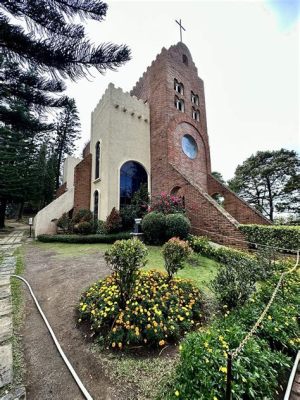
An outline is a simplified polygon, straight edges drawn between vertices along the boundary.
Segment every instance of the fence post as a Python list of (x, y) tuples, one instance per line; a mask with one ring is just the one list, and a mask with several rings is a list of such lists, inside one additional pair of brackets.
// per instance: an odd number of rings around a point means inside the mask
[(232, 373), (232, 355), (229, 351), (227, 361), (227, 373), (226, 390), (226, 400), (231, 400), (231, 391)]

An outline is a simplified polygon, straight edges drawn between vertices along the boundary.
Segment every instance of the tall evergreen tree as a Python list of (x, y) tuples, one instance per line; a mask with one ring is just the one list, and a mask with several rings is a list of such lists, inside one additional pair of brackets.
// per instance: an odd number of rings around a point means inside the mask
[(54, 152), (56, 155), (57, 160), (56, 173), (56, 189), (59, 187), (61, 170), (62, 164), (66, 155), (72, 155), (75, 149), (75, 144), (76, 140), (80, 138), (80, 121), (76, 104), (74, 99), (69, 99), (69, 100), (63, 109), (59, 114), (57, 123), (55, 125), (55, 133)]
[[(26, 63), (32, 67), (38, 72), (49, 72), (57, 76), (68, 77), (74, 80), (86, 75), (90, 68), (94, 67), (102, 73), (108, 69), (114, 70), (130, 59), (130, 51), (126, 45), (117, 45), (107, 42), (94, 47), (87, 38), (83, 25), (73, 23), (75, 18), (87, 19), (102, 21), (106, 14), (107, 5), (100, 0), (1, 0), (1, 7), (4, 12), (0, 12), (0, 49), (7, 54), (14, 60), (22, 64)], [(17, 22), (21, 19), (26, 22), (27, 31)], [(7, 13), (17, 19), (8, 18)]]

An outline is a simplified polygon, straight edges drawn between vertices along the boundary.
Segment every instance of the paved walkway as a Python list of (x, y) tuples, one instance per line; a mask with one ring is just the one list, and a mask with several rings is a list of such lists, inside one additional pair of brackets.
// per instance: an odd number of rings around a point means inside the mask
[[(7, 386), (13, 382), (13, 353), (11, 339), (13, 334), (12, 313), (11, 291), (10, 284), (10, 277), (15, 271), (16, 263), (16, 259), (14, 255), (15, 249), (22, 245), (21, 243), (25, 227), (21, 230), (15, 230), (0, 239), (0, 253), (3, 257), (0, 267), (0, 388)], [(0, 400), (4, 400), (25, 399), (25, 392), (24, 388), (18, 388), (5, 394)]]

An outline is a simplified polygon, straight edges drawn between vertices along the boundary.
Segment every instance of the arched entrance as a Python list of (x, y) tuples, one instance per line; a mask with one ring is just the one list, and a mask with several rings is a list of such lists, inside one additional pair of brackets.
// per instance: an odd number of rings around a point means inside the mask
[(146, 171), (144, 167), (140, 163), (133, 161), (126, 161), (122, 166), (120, 170), (120, 208), (130, 204), (133, 194), (140, 189), (141, 184), (147, 184), (148, 180), (148, 176)]

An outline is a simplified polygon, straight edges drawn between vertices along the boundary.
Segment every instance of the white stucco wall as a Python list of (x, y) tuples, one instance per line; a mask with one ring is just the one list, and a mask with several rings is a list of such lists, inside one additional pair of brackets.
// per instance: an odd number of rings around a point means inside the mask
[(63, 182), (61, 183), (67, 183), (66, 187), (69, 188), (73, 187), (74, 185), (74, 170), (76, 166), (81, 160), (81, 159), (69, 156), (65, 159), (63, 167)]
[[(150, 137), (149, 106), (128, 93), (124, 93), (120, 88), (116, 88), (110, 83), (102, 98), (92, 114), (91, 125), (91, 136), (90, 149), (92, 156), (91, 211), (94, 207), (94, 193), (97, 189), (99, 193), (99, 219), (105, 220), (114, 206), (119, 209), (120, 168), (127, 161), (136, 161), (143, 165), (148, 174), (148, 188), (150, 193)], [(98, 140), (101, 144), (100, 163), (100, 175), (99, 179), (95, 180), (95, 147)]]

